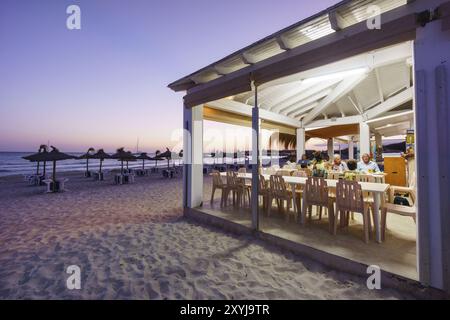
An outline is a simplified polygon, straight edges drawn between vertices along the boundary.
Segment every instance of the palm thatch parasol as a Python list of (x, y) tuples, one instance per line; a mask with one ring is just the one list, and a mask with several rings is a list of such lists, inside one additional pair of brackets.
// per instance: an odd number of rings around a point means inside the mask
[(103, 149), (99, 149), (93, 156), (93, 159), (99, 159), (100, 161), (99, 173), (101, 174), (102, 172), (102, 164), (104, 160), (105, 159), (109, 159), (112, 157), (109, 154), (105, 153)]
[(136, 161), (136, 159), (132, 154), (131, 152), (128, 152), (123, 149), (125, 148), (120, 148), (118, 149), (117, 149), (116, 153), (111, 156), (111, 158), (120, 160), (121, 162), (121, 175), (123, 175), (123, 166), (124, 160), (127, 164), (127, 170), (128, 168), (128, 162), (131, 161)]
[(53, 163), (53, 170), (52, 179), (54, 183), (53, 184), (53, 191), (56, 191), (56, 162), (59, 161), (67, 160), (72, 159), (76, 159), (77, 157), (60, 152), (58, 149), (51, 145), (52, 151), (48, 152), (42, 152), (37, 158), (36, 156), (36, 161), (52, 161)]
[(155, 153), (155, 157), (154, 157), (150, 160), (154, 160), (155, 162), (155, 169), (157, 169), (157, 166), (158, 160), (162, 160), (162, 158), (160, 158), (161, 151), (160, 150), (156, 150)]
[(89, 166), (89, 159), (93, 159), (93, 157), (95, 153), (95, 149), (92, 147), (90, 147), (85, 154), (84, 154), (77, 158), (80, 159), (86, 159), (86, 171), (85, 175), (86, 177), (90, 177)]
[(172, 158), (172, 152), (168, 149), (170, 148), (166, 148), (166, 151), (158, 156), (161, 158), (165, 158), (167, 161), (167, 166), (169, 169), (170, 165), (170, 161)]
[[(42, 153), (46, 153), (48, 152), (48, 148), (47, 145), (40, 145), (40, 146), (37, 153), (30, 155), (22, 157), (22, 158), (31, 162), (37, 162), (37, 166), (36, 175), (39, 175), (40, 164), (42, 157)], [(44, 161), (44, 167), (43, 174), (45, 177), (46, 171), (46, 161)]]
[(141, 153), (140, 155), (136, 157), (136, 159), (141, 160), (142, 160), (142, 170), (145, 170), (145, 160), (151, 160), (151, 158), (146, 154), (148, 153)]

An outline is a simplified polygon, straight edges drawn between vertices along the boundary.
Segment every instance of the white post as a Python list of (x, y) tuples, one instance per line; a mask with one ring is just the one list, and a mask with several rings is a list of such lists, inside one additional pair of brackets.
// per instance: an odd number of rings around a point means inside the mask
[(257, 86), (253, 85), (254, 89), (255, 99), (255, 105), (252, 110), (252, 172), (252, 181), (251, 200), (252, 222), (252, 227), (255, 231), (259, 229), (259, 203), (258, 199), (259, 195), (259, 177), (260, 155), (259, 137), (260, 133), (260, 124), (258, 102), (258, 91)]
[(329, 138), (327, 141), (327, 148), (328, 156), (331, 162), (332, 158), (333, 160), (334, 154), (334, 140), (333, 138)]
[(415, 113), (417, 192), (418, 257), (419, 277), (420, 281), (433, 287), (450, 291), (450, 158), (450, 132), (449, 128), (450, 118), (450, 103), (449, 99), (450, 91), (450, 34), (441, 30), (442, 20), (428, 23), (425, 27), (417, 29), (416, 40), (414, 44), (415, 92)]
[(354, 145), (353, 138), (352, 136), (348, 142), (349, 154), (349, 159), (354, 159)]
[(305, 129), (303, 128), (297, 128), (296, 133), (296, 137), (297, 143), (296, 148), (297, 154), (296, 152), (297, 157), (297, 161), (301, 160), (302, 155), (305, 154)]
[(190, 108), (185, 106), (184, 110), (184, 152), (183, 197), (183, 204), (185, 208), (194, 208), (202, 205), (203, 197), (203, 106), (201, 105)]
[(359, 157), (361, 157), (364, 153), (370, 154), (370, 130), (369, 125), (364, 122), (360, 122), (359, 127), (359, 134), (360, 132), (359, 140), (360, 148)]

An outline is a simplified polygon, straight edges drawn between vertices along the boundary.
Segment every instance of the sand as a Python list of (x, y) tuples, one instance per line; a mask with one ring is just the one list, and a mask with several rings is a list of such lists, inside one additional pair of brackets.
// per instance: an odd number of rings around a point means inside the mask
[[(0, 299), (382, 299), (394, 299), (411, 298), (408, 294), (388, 289), (373, 292), (366, 288), (365, 279), (327, 269), (320, 264), (289, 253), (247, 236), (238, 236), (188, 221), (182, 217), (181, 200), (181, 178), (167, 180), (157, 176), (137, 178), (134, 185), (113, 186), (111, 179), (103, 182), (96, 182), (83, 178), (81, 173), (64, 173), (70, 180), (67, 185), (69, 192), (58, 194), (43, 194), (44, 188), (27, 186), (21, 177), (0, 177)], [(70, 265), (78, 265), (81, 269), (81, 290), (69, 290), (66, 286), (66, 268)]]

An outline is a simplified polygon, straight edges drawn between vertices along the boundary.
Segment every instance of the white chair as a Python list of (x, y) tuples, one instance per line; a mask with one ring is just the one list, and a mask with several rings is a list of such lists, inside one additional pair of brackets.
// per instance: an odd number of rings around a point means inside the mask
[[(406, 216), (411, 217), (416, 223), (416, 214), (417, 210), (415, 202), (411, 207), (401, 205), (397, 205), (392, 203), (385, 203), (381, 211), (381, 237), (383, 242), (385, 239), (386, 228), (387, 220), (387, 215), (388, 213), (397, 214), (402, 216)], [(415, 200), (415, 191), (411, 189), (411, 198)]]

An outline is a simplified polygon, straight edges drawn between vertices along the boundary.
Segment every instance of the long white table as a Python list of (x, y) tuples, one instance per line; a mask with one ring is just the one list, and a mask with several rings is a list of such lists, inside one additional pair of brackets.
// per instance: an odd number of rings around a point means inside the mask
[[(385, 195), (390, 186), (389, 184), (377, 183), (362, 182), (358, 182), (361, 186), (362, 191), (366, 192), (370, 192), (373, 194), (375, 211), (374, 212), (374, 221), (376, 232), (376, 242), (381, 243), (381, 238), (380, 215), (379, 210), (381, 202), (381, 197)], [(294, 208), (300, 218), (300, 222), (303, 224), (305, 221), (305, 217), (297, 208), (295, 187), (298, 185), (305, 185), (307, 178), (303, 177), (283, 176), (283, 178), (286, 183), (291, 185), (293, 196)], [(327, 185), (330, 189), (335, 189), (337, 184), (338, 180), (334, 180), (326, 179)], [(239, 173), (238, 177), (248, 180), (252, 179), (252, 173)], [(263, 174), (264, 178), (269, 181), (270, 175)], [(227, 177), (225, 172), (220, 174), (223, 177)]]

